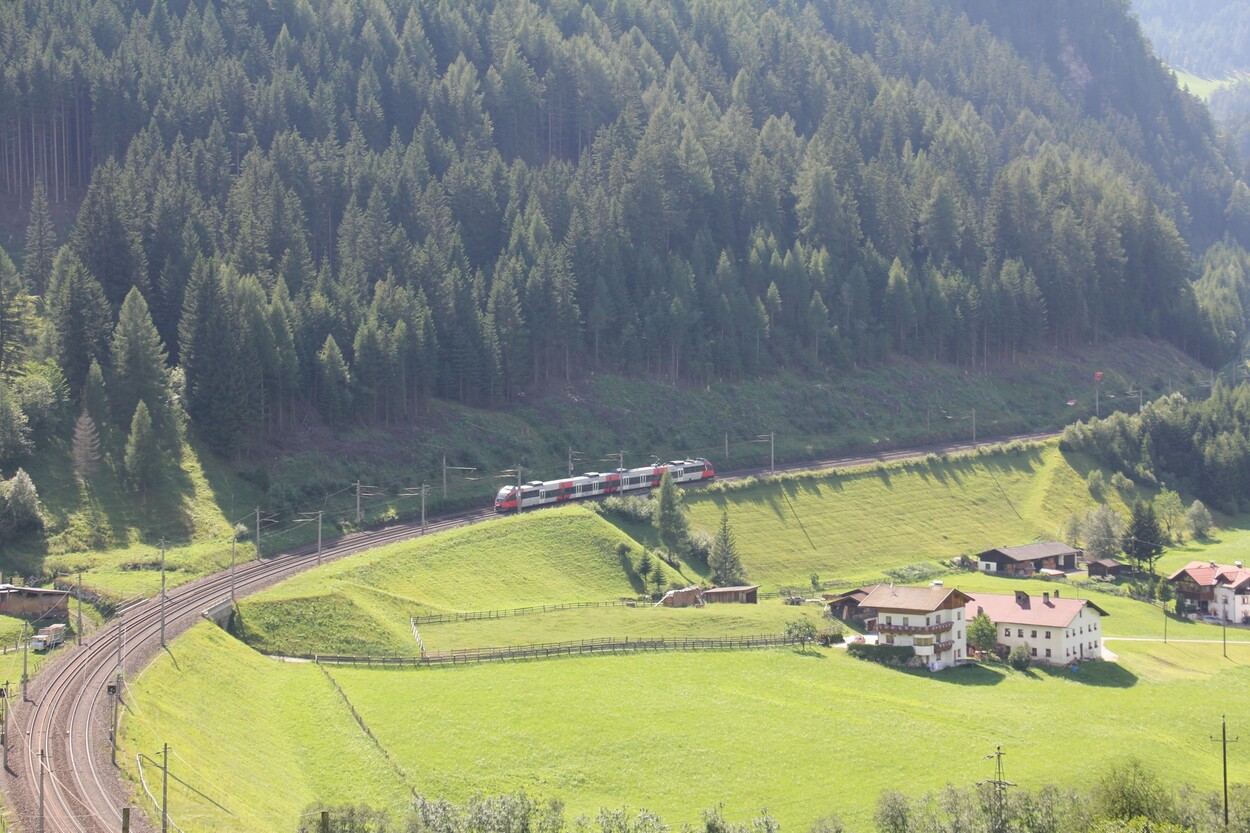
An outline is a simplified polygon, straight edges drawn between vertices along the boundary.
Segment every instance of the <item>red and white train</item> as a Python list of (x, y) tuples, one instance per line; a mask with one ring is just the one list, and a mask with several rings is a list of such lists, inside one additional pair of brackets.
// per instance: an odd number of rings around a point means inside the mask
[[(597, 496), (610, 495), (633, 490), (657, 487), (664, 473), (668, 472), (676, 484), (711, 480), (715, 475), (713, 467), (707, 459), (699, 459), (682, 460), (626, 470), (620, 469), (605, 473), (589, 472), (579, 476), (554, 481), (532, 481), (522, 487), (508, 486), (501, 488), (495, 497), (494, 508), (496, 512), (513, 511)], [(520, 503), (518, 508), (518, 491)]]

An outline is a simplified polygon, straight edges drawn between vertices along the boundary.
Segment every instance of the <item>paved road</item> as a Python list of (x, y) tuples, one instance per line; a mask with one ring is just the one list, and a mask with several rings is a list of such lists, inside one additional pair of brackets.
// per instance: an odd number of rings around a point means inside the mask
[[(121, 808), (127, 805), (131, 793), (114, 761), (111, 734), (116, 700), (107, 689), (121, 677), (121, 707), (125, 704), (125, 680), (134, 678), (161, 650), (162, 617), (158, 598), (133, 604), (81, 646), (67, 648), (45, 667), (30, 689), (28, 701), (19, 703), (15, 692), (9, 724), (8, 769), (0, 779), (16, 828), (27, 831), (47, 830), (62, 833), (106, 833), (121, 829)], [(166, 595), (163, 632), (170, 642), (201, 618), (205, 611), (260, 590), (317, 564), (315, 548), (306, 547), (271, 558), (238, 566), (233, 577), (226, 570), (179, 587)], [(929, 453), (956, 453), (974, 449), (973, 443), (962, 442), (778, 465), (777, 472), (852, 467), (922, 456)], [(372, 548), (422, 535), (420, 524), (404, 524), (340, 539), (323, 548), (323, 562)], [(431, 533), (489, 519), (495, 514), (488, 508), (440, 517), (427, 525)], [(985, 443), (1046, 440), (1058, 436), (1051, 432), (987, 439)], [(720, 473), (721, 480), (769, 473), (767, 467)], [(139, 812), (131, 816), (131, 829), (140, 833), (155, 829)]]

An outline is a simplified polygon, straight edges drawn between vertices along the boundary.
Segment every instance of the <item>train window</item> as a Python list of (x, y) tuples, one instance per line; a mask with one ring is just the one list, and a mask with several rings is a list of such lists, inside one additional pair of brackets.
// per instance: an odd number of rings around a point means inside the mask
[(556, 490), (543, 490), (539, 496), (543, 499), (547, 499), (556, 495)]
[(538, 497), (539, 493), (536, 489), (522, 492), (522, 500), (529, 500)]

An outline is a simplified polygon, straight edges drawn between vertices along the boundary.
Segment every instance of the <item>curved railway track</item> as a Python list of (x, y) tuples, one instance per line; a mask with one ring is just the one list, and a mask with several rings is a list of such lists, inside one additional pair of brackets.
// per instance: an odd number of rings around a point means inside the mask
[[(80, 646), (68, 648), (44, 669), (29, 689), (29, 698), (16, 702), (9, 718), (8, 769), (2, 778), (11, 819), (19, 829), (35, 832), (98, 833), (121, 830), (122, 808), (128, 805), (130, 791), (114, 762), (111, 738), (113, 696), (107, 691), (120, 669), (124, 679), (133, 678), (162, 650), (159, 597), (132, 604)], [(206, 610), (231, 600), (231, 571), (223, 571), (183, 585), (166, 594), (165, 631), (167, 644), (192, 625)], [(240, 564), (234, 571), (235, 596), (246, 596), (317, 564), (315, 547), (303, 547), (271, 558)], [(970, 443), (954, 443), (875, 454), (843, 457), (777, 466), (776, 472), (859, 466), (938, 453), (967, 451), (976, 447)], [(323, 547), (322, 562), (421, 535), (420, 524), (406, 524), (348, 536)], [(427, 523), (428, 532), (443, 531), (496, 516), (490, 508), (445, 515)], [(767, 467), (721, 472), (721, 479), (735, 479), (769, 472)], [(1006, 437), (988, 442), (1033, 441), (1053, 438), (1053, 432)], [(131, 831), (158, 830), (140, 813), (131, 813)]]

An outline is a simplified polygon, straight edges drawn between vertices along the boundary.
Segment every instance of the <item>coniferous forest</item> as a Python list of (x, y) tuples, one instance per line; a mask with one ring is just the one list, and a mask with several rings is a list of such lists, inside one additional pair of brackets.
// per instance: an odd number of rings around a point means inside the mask
[(1240, 355), (1249, 300), (1250, 191), (1205, 110), (1153, 56), (1124, 0), (977, 0), (808, 3), (719, 0), (16, 0), (0, 5), (0, 180), (13, 252), (0, 258), (0, 463), (8, 473), (42, 431), (74, 437), (76, 465), (90, 467), (99, 432), (110, 426), (130, 437), (125, 463), (140, 481), (147, 446), (175, 447), (184, 424), (222, 454), (284, 427), (311, 407), (331, 426), (406, 423), (429, 396), (489, 407), (592, 369), (708, 384), (772, 372), (824, 373), (882, 362), (894, 353), (972, 368), (1011, 362), (1022, 353), (1136, 336), (1168, 341), (1213, 366)]

